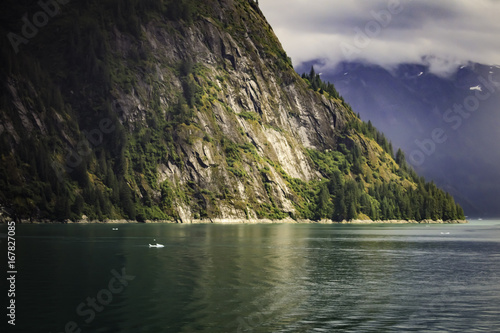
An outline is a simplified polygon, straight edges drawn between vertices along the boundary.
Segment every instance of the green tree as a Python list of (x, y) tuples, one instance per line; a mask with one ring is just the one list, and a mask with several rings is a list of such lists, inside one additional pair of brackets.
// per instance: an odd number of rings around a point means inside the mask
[(328, 218), (330, 218), (332, 214), (332, 207), (330, 199), (330, 193), (328, 187), (328, 183), (324, 182), (320, 185), (320, 189), (318, 194), (316, 215), (317, 219)]
[(407, 168), (406, 158), (404, 152), (399, 148), (396, 154), (395, 159), (396, 163), (400, 166), (401, 169), (406, 170)]
[(136, 214), (137, 214), (132, 192), (128, 184), (124, 181), (123, 180), (120, 184), (120, 200), (123, 210), (127, 216), (130, 220), (135, 220), (136, 218)]

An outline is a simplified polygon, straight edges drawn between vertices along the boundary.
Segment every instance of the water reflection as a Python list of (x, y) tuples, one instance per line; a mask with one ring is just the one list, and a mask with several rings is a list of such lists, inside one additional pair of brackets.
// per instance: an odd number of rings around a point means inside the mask
[[(17, 255), (19, 262), (19, 332), (46, 331), (60, 332), (68, 321), (74, 321), (86, 332), (269, 332), (358, 331), (369, 332), (392, 331), (472, 331), (478, 327), (491, 331), (500, 331), (498, 305), (500, 301), (500, 228), (494, 225), (482, 226), (385, 226), (265, 225), (138, 225), (120, 225), (116, 231), (109, 225), (76, 225), (20, 226)], [(88, 323), (74, 311), (79, 304), (106, 287), (112, 275), (111, 269), (123, 269), (136, 277), (123, 291), (119, 293)], [(154, 239), (166, 246), (160, 249), (147, 247)], [(441, 236), (441, 231), (452, 231), (449, 236)]]

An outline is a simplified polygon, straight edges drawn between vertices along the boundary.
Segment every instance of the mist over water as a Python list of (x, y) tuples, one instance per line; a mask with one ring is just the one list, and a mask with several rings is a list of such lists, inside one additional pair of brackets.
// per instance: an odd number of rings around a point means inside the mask
[[(397, 332), (405, 331), (490, 332), (500, 330), (500, 221), (473, 221), (466, 225), (197, 225), (152, 224), (108, 225), (18, 225), (17, 252), (19, 269), (16, 301), (18, 305), (16, 332), (63, 332), (68, 322), (73, 322), (84, 332)], [(162, 248), (148, 248), (153, 239), (166, 246)], [(88, 306), (89, 299), (95, 299), (97, 307)]]

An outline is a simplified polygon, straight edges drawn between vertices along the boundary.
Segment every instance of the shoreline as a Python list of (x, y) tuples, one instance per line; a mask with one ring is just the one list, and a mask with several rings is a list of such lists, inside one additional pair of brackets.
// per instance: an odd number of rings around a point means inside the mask
[[(185, 221), (165, 220), (147, 220), (143, 222), (128, 220), (106, 220), (102, 221), (94, 220), (82, 220), (74, 221), (68, 220), (64, 221), (42, 220), (35, 221), (27, 220), (21, 220), (15, 223), (24, 224), (104, 224), (222, 224), (220, 225), (226, 224), (230, 225), (237, 224), (465, 224), (470, 222), (467, 220), (425, 220), (420, 221), (412, 220), (378, 220), (374, 221), (370, 220), (360, 220), (356, 219), (347, 221), (334, 221), (325, 219), (317, 221), (302, 219), (295, 220), (290, 218), (282, 219), (284, 220), (260, 219), (243, 219), (239, 218), (233, 219), (210, 218), (206, 219), (194, 219)], [(0, 224), (8, 222), (4, 219)]]

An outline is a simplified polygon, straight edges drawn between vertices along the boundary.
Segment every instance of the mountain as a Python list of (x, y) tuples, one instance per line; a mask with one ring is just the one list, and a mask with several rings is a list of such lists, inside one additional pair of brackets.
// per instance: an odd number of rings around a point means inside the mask
[(2, 16), (2, 85), (0, 105), (0, 202), (12, 216), (19, 218), (62, 220), (69, 219), (114, 219), (161, 220), (287, 218), (330, 219), (463, 219), (463, 211), (449, 195), (417, 175), (407, 164), (401, 150), (394, 156), (388, 140), (370, 124), (361, 122), (331, 84), (324, 83), (315, 72), (303, 78), (298, 75), (256, 2), (244, 0), (146, 0), (117, 0), (70, 2), (7, 1)]
[[(397, 147), (401, 147), (407, 154), (409, 162), (421, 174), (430, 179), (454, 195), (469, 215), (484, 217), (500, 216), (500, 208), (497, 201), (500, 196), (500, 152), (497, 146), (500, 139), (500, 93), (500, 67), (472, 63), (459, 68), (448, 77), (440, 77), (431, 73), (428, 66), (409, 64), (402, 64), (392, 69), (386, 69), (379, 66), (359, 63), (343, 63), (333, 70), (323, 70), (322, 78), (334, 82), (336, 87), (346, 100), (365, 120), (369, 120), (386, 134)], [(436, 129), (442, 132), (446, 142), (432, 142), (433, 133)], [(313, 64), (319, 67), (317, 62), (311, 62), (297, 69), (300, 72), (308, 71)]]

